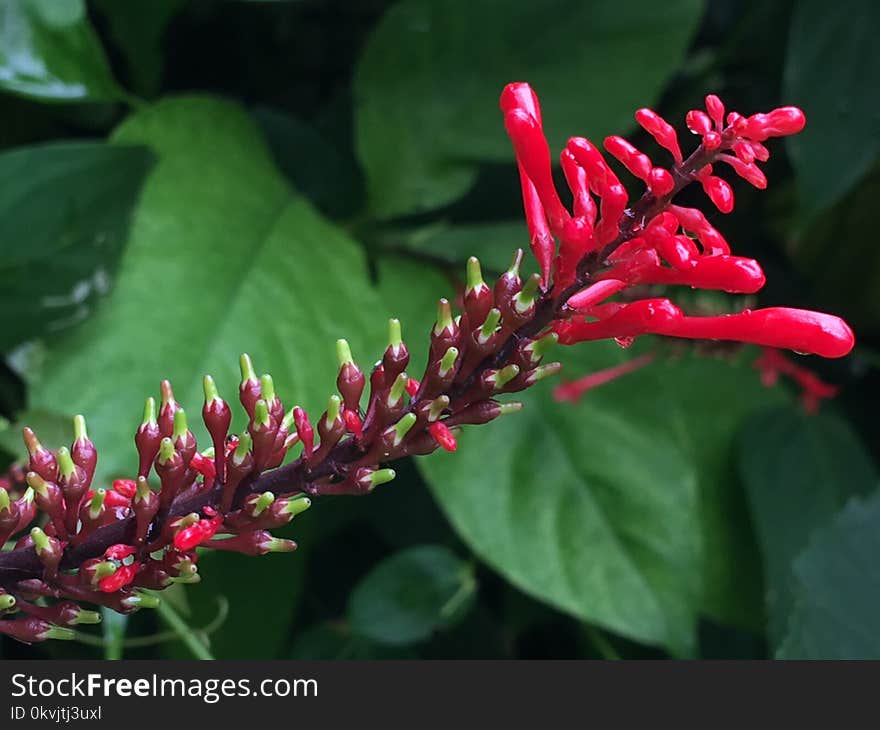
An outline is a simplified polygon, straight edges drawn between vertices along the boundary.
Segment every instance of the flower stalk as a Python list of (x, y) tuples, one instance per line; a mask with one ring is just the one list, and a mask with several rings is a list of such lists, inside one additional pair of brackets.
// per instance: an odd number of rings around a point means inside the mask
[[(461, 315), (441, 298), (422, 377), (416, 374), (398, 319), (389, 322), (389, 345), (368, 375), (357, 364), (345, 339), (336, 341), (339, 370), (326, 410), (313, 420), (300, 405), (287, 410), (270, 374), (258, 376), (249, 355), (240, 356), (239, 400), (249, 422), (240, 436), (230, 436), (231, 411), (210, 375), (205, 375), (202, 417), (210, 437), (210, 449), (202, 453), (167, 379), (160, 384), (160, 409), (150, 397), (134, 438), (138, 459), (135, 480), (117, 480), (110, 489), (91, 489), (98, 453), (87, 435), (85, 419), (76, 416), (72, 447), (47, 450), (29, 428), (22, 433), (30, 457), (21, 493), (0, 492), (0, 538), (21, 536), (13, 549), (0, 553), (0, 632), (26, 642), (68, 637), (68, 625), (96, 621), (99, 614), (78, 607), (82, 601), (126, 613), (159, 605), (154, 593), (174, 583), (198, 583), (198, 550), (222, 550), (254, 555), (295, 550), (296, 543), (270, 534), (306, 511), (315, 498), (330, 495), (365, 495), (396, 476), (387, 465), (403, 457), (457, 449), (463, 427), (484, 424), (521, 408), (521, 403), (501, 400), (559, 372), (560, 364), (543, 360), (553, 346), (610, 338), (624, 346), (647, 334), (684, 339), (725, 339), (840, 358), (855, 343), (849, 326), (832, 315), (778, 307), (714, 316), (691, 316), (667, 298), (644, 295), (644, 286), (682, 286), (753, 294), (765, 284), (758, 262), (731, 254), (729, 244), (700, 210), (677, 205), (674, 198), (686, 185), (699, 184), (717, 210), (727, 214), (734, 206), (733, 188), (715, 172), (724, 166), (760, 189), (767, 181), (757, 164), (769, 156), (764, 140), (800, 131), (805, 121), (799, 109), (787, 107), (747, 117), (725, 110), (716, 96), (706, 97), (706, 109), (689, 112), (686, 124), (702, 141), (686, 159), (674, 128), (651, 109), (639, 109), (635, 119), (673, 160), (668, 169), (619, 136), (606, 138), (603, 148), (646, 188), (634, 204), (600, 148), (581, 136), (570, 139), (559, 159), (573, 203), (569, 211), (556, 189), (537, 96), (526, 83), (505, 87), (500, 104), (518, 165), (530, 246), (541, 272), (523, 281), (520, 274), (523, 251), (517, 250), (510, 268), (490, 287), (476, 258), (468, 259)], [(651, 354), (558, 390), (565, 400), (649, 363)], [(791, 375), (811, 387), (814, 399), (827, 392), (797, 370), (768, 358), (764, 371)]]

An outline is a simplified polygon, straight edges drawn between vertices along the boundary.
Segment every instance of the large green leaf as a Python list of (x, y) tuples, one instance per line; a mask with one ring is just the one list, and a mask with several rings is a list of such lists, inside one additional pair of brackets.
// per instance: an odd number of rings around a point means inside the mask
[(472, 567), (460, 560), (452, 551), (441, 545), (420, 545), (397, 552), (374, 567), (354, 588), (349, 600), (347, 615), (351, 629), (356, 633), (383, 644), (404, 645), (420, 642), (430, 637), (432, 632), (460, 618), (475, 595), (476, 585)]
[(880, 553), (880, 494), (876, 493), (867, 499), (853, 498), (829, 526), (820, 531), (794, 565), (796, 582), (794, 608), (786, 638), (777, 654), (778, 658), (807, 659), (880, 659), (880, 565), (877, 558)]
[(83, 320), (107, 291), (126, 236), (132, 208), (152, 156), (145, 147), (112, 146), (102, 143), (56, 143), (40, 146), (21, 148), (0, 154), (0, 179), (15, 182), (0, 187), (0, 275), (4, 282), (0, 295), (4, 324), (0, 334), (0, 349), (4, 350), (24, 340), (45, 335), (53, 337), (64, 328)]
[(516, 0), (503, 4), (424, 0), (403, 0), (388, 11), (363, 52), (355, 80), (358, 152), (366, 171), (371, 211), (384, 219), (446, 204), (467, 191), (476, 176), (476, 161), (513, 159), (497, 105), (502, 86), (510, 81), (529, 80), (543, 100), (545, 127), (556, 150), (568, 136), (582, 133), (596, 139), (631, 128), (634, 109), (654, 102), (681, 60), (702, 13), (701, 0), (672, 0), (661, 4), (647, 0), (625, 3), (603, 0), (573, 4), (564, 0), (538, 3)]
[(878, 477), (870, 458), (857, 436), (845, 421), (828, 414), (807, 415), (795, 406), (758, 413), (743, 426), (740, 450), (740, 464), (765, 565), (766, 600), (771, 641), (778, 645), (786, 633), (793, 602), (792, 561), (805, 548), (814, 531), (829, 524), (849, 495), (875, 487)]
[(250, 351), (258, 368), (273, 372), (278, 392), (289, 404), (300, 403), (318, 415), (333, 388), (336, 368), (334, 340), (349, 336), (355, 354), (364, 358), (381, 351), (384, 309), (368, 282), (360, 249), (291, 191), (271, 163), (270, 155), (249, 117), (234, 105), (207, 98), (177, 98), (148, 107), (123, 124), (114, 137), (116, 144), (148, 144), (159, 159), (146, 181), (133, 223), (130, 243), (121, 262), (116, 290), (87, 324), (51, 345), (42, 379), (33, 374), (33, 404), (68, 413), (82, 412), (89, 418), (91, 436), (100, 447), (99, 475), (129, 474), (135, 462), (131, 440), (144, 396), (156, 393), (159, 378), (168, 377), (176, 384), (178, 399), (198, 422), (202, 373), (212, 372), (229, 400), (235, 400), (239, 352)]
[[(650, 403), (659, 383), (655, 375), (635, 386), (643, 402), (640, 406), (632, 396), (621, 401), (619, 388), (596, 392), (577, 408), (553, 402), (546, 384), (523, 396), (524, 412), (462, 434), (457, 453), (432, 456), (421, 464), (441, 505), (474, 550), (517, 586), (573, 614), (635, 639), (669, 646), (679, 653), (691, 652), (695, 617), (699, 605), (701, 548), (697, 472), (687, 453), (666, 424), (677, 417), (668, 413), (662, 395)], [(599, 357), (583, 355), (568, 359), (569, 365), (597, 366)]]
[(0, 88), (27, 97), (48, 101), (104, 101), (118, 99), (122, 93), (113, 79), (99, 41), (89, 22), (83, 0), (5, 0), (0, 6)]
[(875, 49), (875, 32), (880, 23), (880, 5), (872, 0), (843, 3), (830, 3), (819, 0), (805, 0), (797, 3), (790, 31), (784, 82), (785, 102), (804, 107), (808, 122), (805, 130), (788, 141), (804, 211), (813, 214), (839, 199), (870, 169), (880, 152), (880, 104), (876, 93), (871, 92), (880, 73), (880, 56)]

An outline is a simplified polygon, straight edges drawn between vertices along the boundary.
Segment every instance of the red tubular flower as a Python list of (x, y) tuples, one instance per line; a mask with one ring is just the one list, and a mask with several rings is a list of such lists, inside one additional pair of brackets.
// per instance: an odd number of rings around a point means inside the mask
[[(754, 293), (761, 289), (765, 282), (765, 276), (756, 260), (733, 256), (720, 255), (695, 258), (686, 267), (676, 268), (665, 267), (658, 264), (646, 265), (632, 271), (626, 279), (628, 284), (655, 284), (686, 285), (696, 288), (746, 294)], [(614, 269), (609, 273), (616, 278), (623, 278), (623, 272), (619, 269)]]
[(588, 391), (631, 373), (651, 363), (655, 358), (654, 353), (646, 353), (621, 364), (588, 374), (577, 380), (557, 386), (553, 392), (554, 398), (559, 401), (576, 402)]
[(604, 300), (627, 287), (628, 283), (610, 278), (598, 282), (572, 296), (567, 302), (567, 306), (574, 309), (579, 309), (593, 305)]
[(667, 299), (645, 299), (621, 306), (614, 314), (595, 322), (560, 321), (554, 325), (554, 330), (559, 336), (559, 344), (573, 344), (578, 342), (601, 339), (633, 337), (645, 334), (656, 333), (682, 318), (682, 311)]
[(661, 322), (653, 332), (677, 337), (705, 339), (720, 339), (744, 342), (785, 349), (807, 354), (815, 354), (828, 358), (838, 358), (847, 355), (854, 345), (854, 333), (842, 319), (833, 315), (792, 308), (774, 307), (735, 314), (710, 317), (682, 317)]
[(726, 181), (719, 177), (712, 175), (705, 175), (700, 178), (700, 182), (706, 194), (719, 211), (726, 214), (731, 212), (734, 207), (734, 194), (732, 188)]
[(505, 125), (514, 145), (519, 163), (534, 186), (540, 201), (544, 208), (551, 229), (557, 236), (564, 230), (569, 217), (560, 200), (553, 183), (549, 148), (539, 123), (532, 115), (521, 109), (513, 109), (505, 115)]
[(824, 382), (816, 374), (797, 364), (784, 355), (782, 351), (774, 348), (765, 347), (758, 358), (754, 361), (754, 366), (761, 371), (762, 382), (769, 387), (776, 383), (780, 374), (784, 374), (794, 380), (802, 390), (801, 400), (807, 413), (814, 413), (818, 408), (821, 400), (834, 397), (838, 393), (839, 388)]
[(649, 108), (641, 108), (634, 113), (636, 120), (655, 140), (661, 146), (670, 152), (676, 164), (681, 164), (683, 159), (675, 129), (658, 114)]

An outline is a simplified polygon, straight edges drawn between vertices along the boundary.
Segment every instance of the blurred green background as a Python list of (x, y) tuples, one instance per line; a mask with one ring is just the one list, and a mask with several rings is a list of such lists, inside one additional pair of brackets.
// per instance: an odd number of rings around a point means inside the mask
[[(577, 406), (554, 403), (547, 383), (526, 394), (523, 413), (463, 434), (459, 451), (399, 464), (398, 479), (367, 498), (321, 499), (285, 531), (301, 543), (294, 555), (202, 557), (203, 583), (165, 594), (191, 631), (189, 648), (154, 611), (111, 622), (78, 642), (0, 646), (3, 657), (188, 657), (193, 638), (219, 658), (880, 657), (880, 498), (877, 493), (880, 303), (880, 249), (873, 223), (880, 143), (878, 4), (736, 0), (566, 0), (213, 2), (202, 0), (0, 0), (0, 347), (1, 466), (21, 457), (18, 428), (26, 420), (52, 448), (69, 441), (68, 416), (84, 412), (100, 452), (100, 479), (131, 475), (136, 462), (132, 442), (144, 399), (167, 376), (190, 412), (200, 407), (200, 376), (210, 371), (230, 398), (242, 350), (273, 375), (284, 402), (320, 410), (335, 385), (334, 340), (346, 336), (363, 365), (381, 353), (386, 317), (400, 316), (417, 368), (423, 361), (435, 300), (461, 284), (465, 257), (476, 253), (490, 274), (505, 269), (513, 248), (527, 243), (515, 168), (496, 102), (506, 81), (528, 80), (539, 94), (554, 151), (571, 135), (625, 134), (661, 159), (632, 122), (635, 108), (652, 105), (683, 131), (683, 115), (711, 91), (743, 114), (796, 103), (808, 114), (805, 133), (772, 149), (766, 193), (736, 181), (737, 211), (712, 218), (739, 254), (759, 257), (769, 277), (759, 303), (814, 307), (847, 316), (860, 337), (856, 353), (841, 361), (801, 360), (842, 391), (816, 415), (805, 416), (788, 384), (764, 389), (752, 364), (754, 350), (677, 351), (650, 367), (589, 394)], [(644, 341), (628, 352), (603, 342), (562, 353), (566, 378), (620, 362), (651, 345)], [(689, 305), (723, 311), (757, 301), (687, 294)]]

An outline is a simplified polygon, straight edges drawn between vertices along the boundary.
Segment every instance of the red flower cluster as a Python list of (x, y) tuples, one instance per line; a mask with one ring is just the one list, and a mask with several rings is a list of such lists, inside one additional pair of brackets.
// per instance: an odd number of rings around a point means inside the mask
[[(636, 111), (636, 120), (673, 159), (670, 169), (654, 165), (650, 158), (620, 136), (606, 137), (604, 147), (631, 174), (643, 182), (646, 190), (634, 208), (628, 208), (627, 192), (599, 149), (583, 137), (570, 138), (559, 160), (574, 202), (572, 214), (565, 208), (553, 183), (549, 149), (542, 130), (541, 113), (537, 98), (527, 83), (515, 83), (506, 87), (500, 99), (506, 126), (516, 153), (532, 249), (542, 271), (542, 285), (565, 299), (564, 318), (552, 325), (563, 345), (612, 337), (627, 345), (638, 335), (653, 334), (682, 338), (735, 340), (833, 357), (845, 356), (853, 347), (854, 337), (846, 323), (832, 315), (787, 308), (773, 308), (712, 317), (689, 317), (667, 298), (639, 298), (632, 288), (641, 285), (679, 285), (737, 293), (756, 293), (766, 281), (758, 262), (731, 254), (728, 243), (700, 210), (672, 204), (674, 196), (687, 184), (697, 181), (721, 213), (731, 212), (735, 200), (729, 183), (714, 174), (714, 167), (723, 163), (756, 187), (766, 188), (766, 180), (757, 163), (769, 159), (765, 139), (797, 133), (805, 124), (804, 113), (792, 106), (746, 117), (732, 111), (725, 116), (724, 104), (715, 96), (706, 97), (706, 111), (694, 110), (687, 114), (688, 129), (701, 137), (701, 144), (685, 160), (674, 128), (649, 108)], [(621, 301), (607, 301), (619, 293)]]
[[(396, 475), (382, 464), (407, 456), (456, 449), (461, 426), (484, 424), (522, 405), (498, 402), (499, 396), (523, 390), (559, 371), (559, 363), (542, 364), (552, 345), (613, 337), (624, 346), (639, 335), (656, 334), (682, 338), (723, 338), (839, 357), (851, 350), (854, 336), (843, 321), (833, 316), (781, 307), (712, 317), (690, 317), (667, 299), (642, 296), (639, 286), (677, 284), (735, 292), (756, 292), (765, 281), (757, 262), (732, 255), (726, 242), (700, 211), (675, 205), (672, 198), (687, 183), (698, 182), (722, 213), (733, 209), (733, 191), (712, 169), (721, 162), (760, 188), (766, 183), (756, 163), (768, 159), (764, 139), (800, 130), (804, 116), (792, 107), (747, 117), (725, 112), (718, 98), (707, 97), (707, 111), (690, 112), (687, 125), (703, 139), (695, 151), (684, 160), (674, 129), (650, 109), (637, 112), (637, 120), (674, 159), (671, 168), (655, 167), (649, 158), (620, 137), (608, 137), (604, 147), (647, 188), (631, 208), (626, 191), (600, 151), (584, 138), (572, 138), (561, 155), (561, 166), (574, 200), (570, 214), (555, 190), (537, 98), (525, 83), (506, 87), (501, 102), (518, 161), (531, 245), (542, 273), (521, 280), (522, 250), (516, 252), (512, 266), (489, 287), (475, 258), (469, 259), (461, 313), (456, 317), (447, 299), (440, 300), (422, 378), (407, 375), (410, 357), (397, 320), (391, 320), (388, 347), (368, 375), (356, 364), (344, 339), (336, 343), (340, 367), (326, 410), (314, 422), (300, 406), (286, 411), (269, 374), (258, 378), (249, 357), (242, 356), (239, 398), (249, 425), (239, 436), (230, 436), (231, 412), (210, 376), (205, 376), (202, 415), (212, 446), (200, 452), (183, 408), (175, 400), (170, 383), (162, 381), (160, 409), (150, 397), (134, 438), (138, 456), (137, 479), (116, 479), (110, 489), (92, 487), (98, 455), (80, 415), (75, 420), (75, 439), (70, 448), (46, 449), (30, 429), (23, 429), (29, 456), (27, 470), (0, 484), (0, 545), (20, 534), (13, 548), (0, 554), (0, 634), (28, 642), (71, 637), (70, 625), (98, 621), (99, 614), (79, 608), (74, 601), (90, 602), (126, 613), (159, 603), (152, 590), (198, 581), (197, 549), (227, 550), (251, 555), (294, 550), (296, 543), (270, 534), (310, 506), (310, 498), (323, 495), (364, 495)], [(650, 354), (565, 387), (560, 394), (567, 399), (650, 362)], [(782, 372), (798, 380), (814, 400), (825, 396), (821, 384), (767, 351), (762, 367), (769, 377)], [(285, 465), (289, 450), (298, 444), (301, 452)]]

